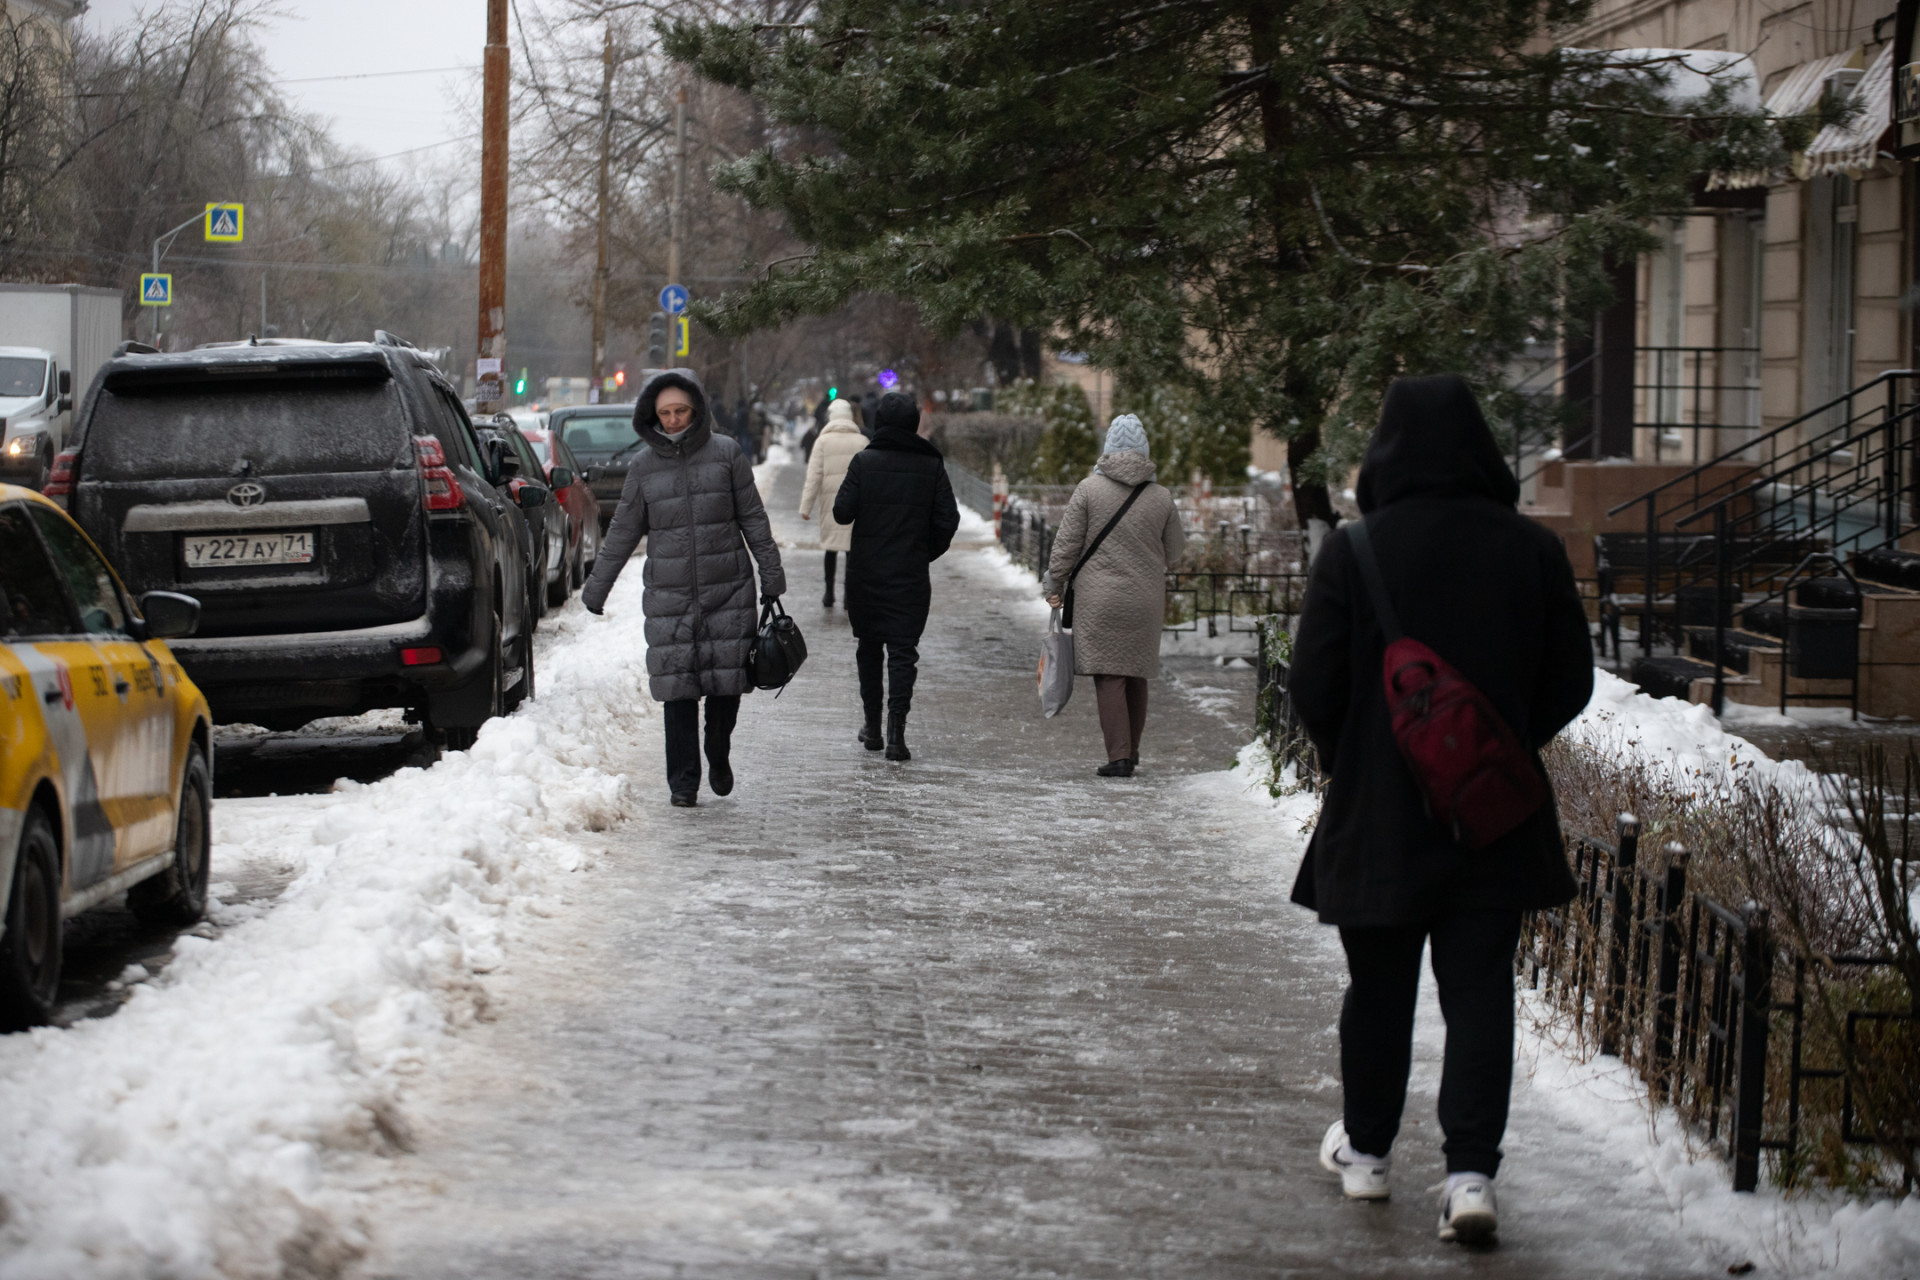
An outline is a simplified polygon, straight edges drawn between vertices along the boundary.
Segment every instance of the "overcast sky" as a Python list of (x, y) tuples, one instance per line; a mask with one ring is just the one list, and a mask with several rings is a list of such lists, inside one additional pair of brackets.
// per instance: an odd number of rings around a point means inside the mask
[[(283, 92), (305, 109), (332, 119), (334, 136), (345, 145), (379, 156), (426, 147), (436, 148), (396, 158), (396, 165), (434, 164), (463, 154), (460, 145), (442, 145), (478, 128), (469, 112), (478, 101), (478, 72), (368, 76), (372, 73), (480, 65), (485, 36), (486, 0), (284, 0), (288, 17), (276, 20), (258, 36), (278, 76), (284, 80)], [(82, 22), (102, 31), (127, 23), (137, 11), (154, 7), (155, 0), (93, 0)], [(342, 76), (367, 78), (314, 80)]]

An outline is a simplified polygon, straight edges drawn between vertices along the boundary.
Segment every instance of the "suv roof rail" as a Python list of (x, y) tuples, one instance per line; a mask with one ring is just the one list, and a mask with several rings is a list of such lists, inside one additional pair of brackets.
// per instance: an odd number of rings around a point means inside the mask
[(417, 350), (414, 344), (402, 338), (383, 329), (375, 329), (373, 341), (377, 345), (403, 348), (413, 350)]
[(117, 345), (113, 352), (112, 359), (127, 355), (138, 355), (159, 354), (158, 348), (152, 345), (134, 340), (126, 340)]

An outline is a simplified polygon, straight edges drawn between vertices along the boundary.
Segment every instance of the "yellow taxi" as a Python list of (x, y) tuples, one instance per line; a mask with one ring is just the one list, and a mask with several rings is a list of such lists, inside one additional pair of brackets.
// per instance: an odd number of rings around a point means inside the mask
[(209, 874), (211, 779), (210, 710), (163, 641), (191, 634), (198, 622), (199, 602), (176, 593), (150, 592), (135, 604), (94, 544), (59, 507), (32, 490), (0, 483), (0, 1030), (46, 1022), (53, 1010), (60, 980), (62, 921), (125, 891), (129, 908), (149, 922), (184, 927), (204, 913)]

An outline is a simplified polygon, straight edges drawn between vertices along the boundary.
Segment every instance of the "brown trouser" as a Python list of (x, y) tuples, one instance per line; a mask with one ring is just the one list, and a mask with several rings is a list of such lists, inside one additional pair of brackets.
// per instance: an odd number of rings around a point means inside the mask
[(1104, 675), (1093, 675), (1098, 711), (1108, 760), (1137, 759), (1148, 708), (1148, 680), (1140, 677)]

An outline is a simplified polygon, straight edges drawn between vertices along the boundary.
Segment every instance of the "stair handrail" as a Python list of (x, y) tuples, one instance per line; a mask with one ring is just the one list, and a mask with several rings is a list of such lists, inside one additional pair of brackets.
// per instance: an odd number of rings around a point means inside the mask
[(1738, 455), (1776, 438), (1892, 379), (1920, 376), (1920, 370), (1903, 368), (1884, 371), (1872, 379), (1781, 425), (1749, 440), (1637, 496), (1609, 509), (1606, 514), (1609, 519), (1632, 507), (1651, 500), (1672, 487), (1690, 479), (1695, 479), (1710, 468), (1735, 459)]

